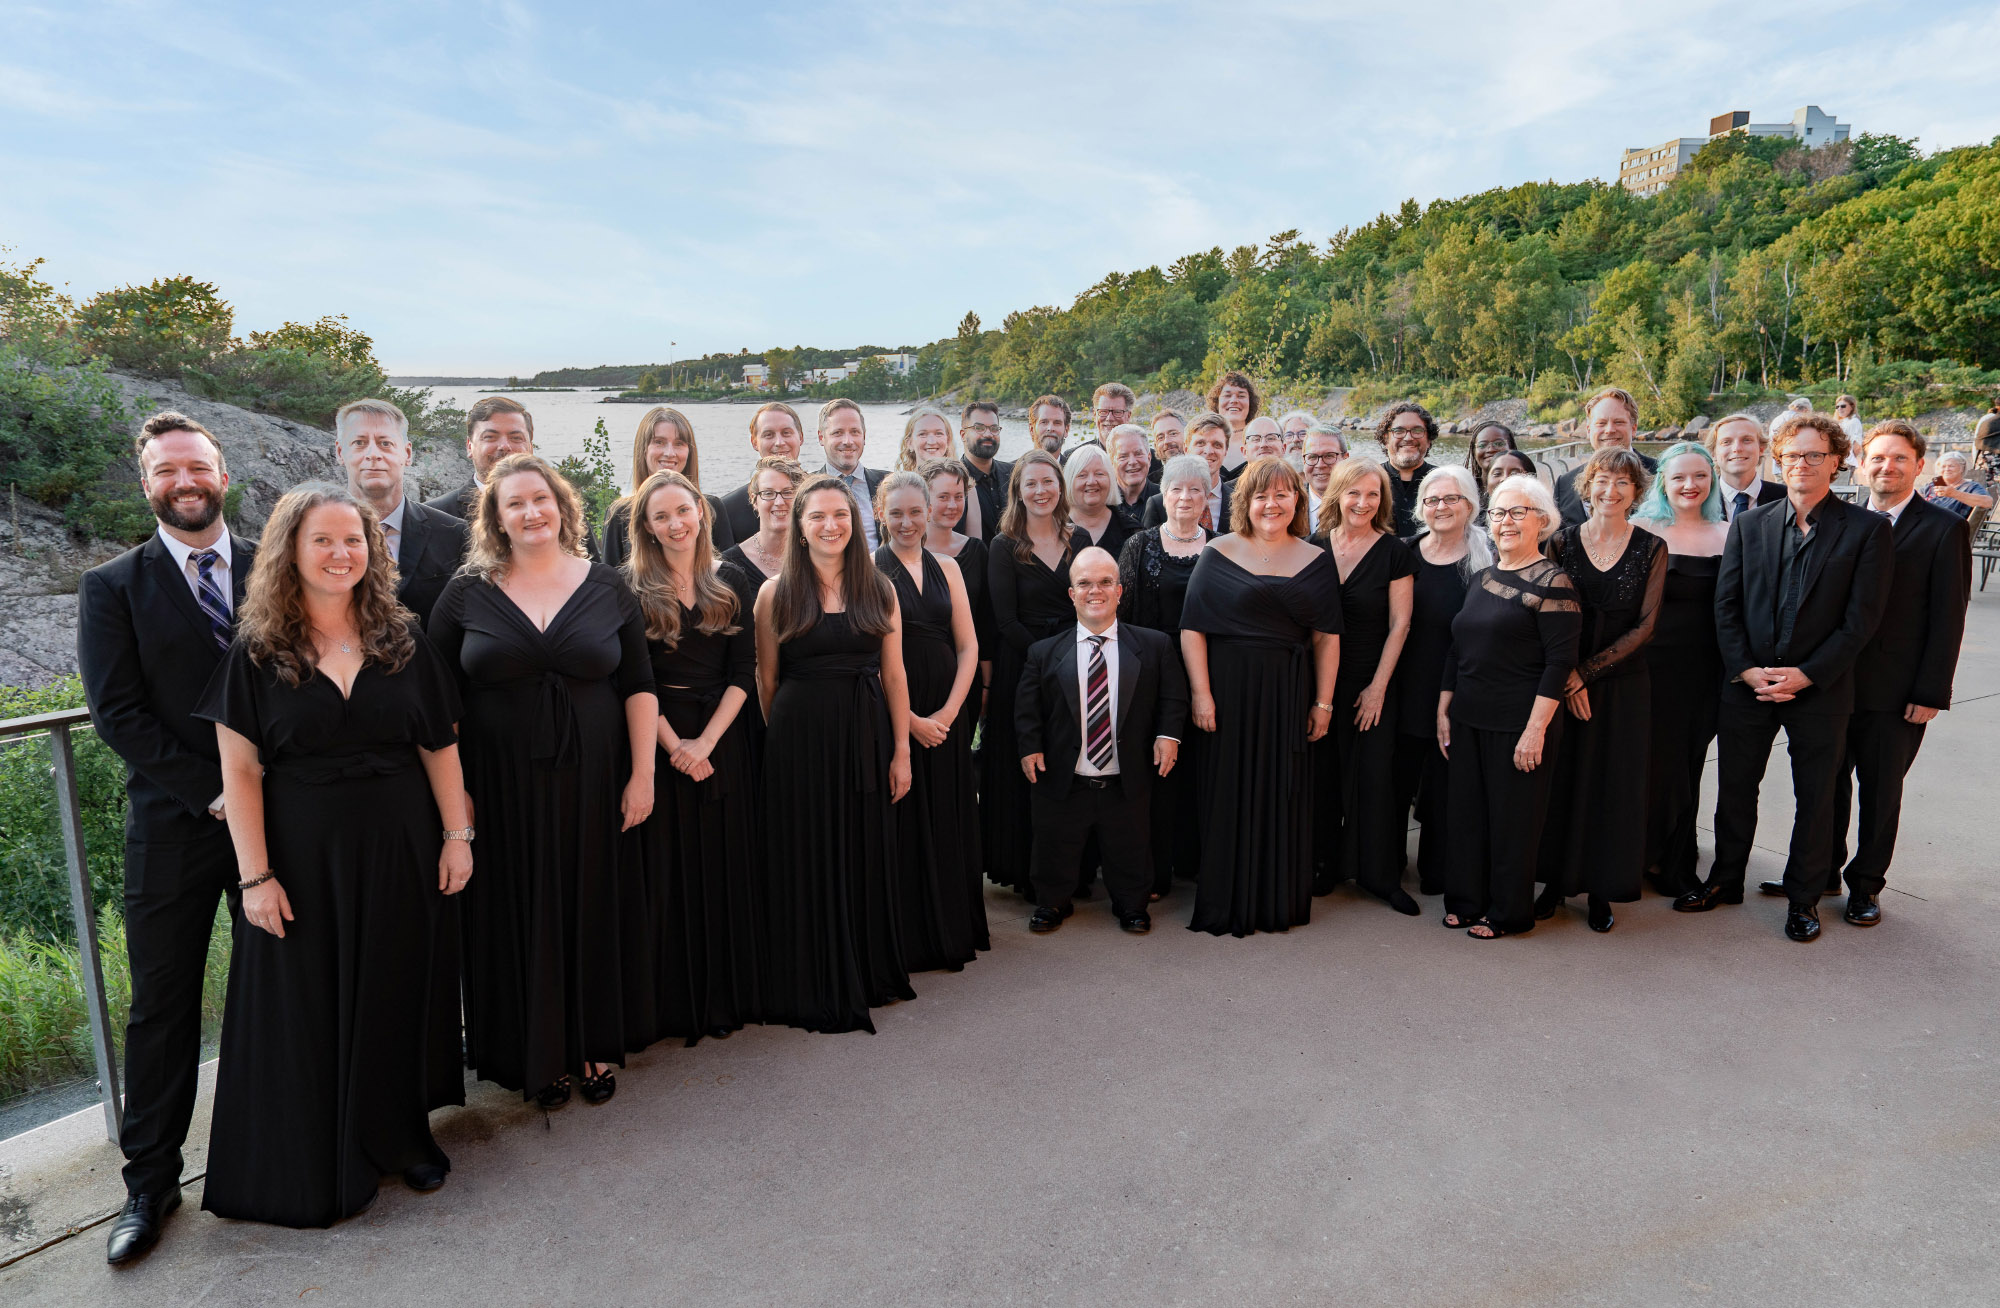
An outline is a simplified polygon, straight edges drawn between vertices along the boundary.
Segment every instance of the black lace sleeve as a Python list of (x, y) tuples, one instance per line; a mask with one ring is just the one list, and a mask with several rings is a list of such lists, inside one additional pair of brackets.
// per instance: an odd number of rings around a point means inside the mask
[(1143, 531), (1127, 539), (1119, 555), (1119, 568), (1121, 591), (1118, 620), (1142, 626), (1151, 626), (1155, 624), (1141, 616), (1142, 559), (1150, 538), (1157, 540), (1157, 535)]
[(1579, 675), (1587, 685), (1625, 660), (1652, 640), (1663, 596), (1668, 564), (1668, 552), (1664, 539), (1642, 531), (1635, 538), (1642, 543), (1629, 565), (1634, 572), (1644, 572), (1643, 593), (1637, 620), (1633, 627), (1576, 667)]
[(1567, 574), (1553, 564), (1534, 578), (1537, 587), (1526, 599), (1537, 613), (1537, 628), (1542, 642), (1545, 664), (1537, 688), (1537, 696), (1560, 701), (1566, 688), (1569, 674), (1575, 665), (1582, 627), (1582, 615), (1573, 584)]

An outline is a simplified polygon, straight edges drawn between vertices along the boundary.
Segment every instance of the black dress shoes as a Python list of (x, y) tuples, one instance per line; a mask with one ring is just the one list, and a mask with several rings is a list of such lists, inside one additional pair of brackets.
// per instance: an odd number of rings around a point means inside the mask
[(1782, 897), (1788, 893), (1782, 879), (1773, 881), (1763, 881), (1759, 883), (1758, 889), (1763, 895)]
[(1422, 912), (1421, 908), (1410, 894), (1400, 886), (1396, 886), (1388, 894), (1381, 894), (1372, 890), (1368, 891), (1399, 913), (1410, 916), (1417, 916)]
[(1030, 917), (1029, 927), (1032, 932), (1039, 934), (1046, 934), (1057, 930), (1065, 919), (1074, 911), (1071, 906), (1060, 910), (1039, 906)]
[(1612, 930), (1614, 925), (1614, 916), (1610, 904), (1593, 896), (1588, 900), (1588, 924), (1591, 930), (1601, 933), (1606, 933)]
[(1534, 916), (1537, 921), (1545, 921), (1551, 919), (1556, 911), (1563, 904), (1565, 897), (1558, 883), (1547, 886), (1534, 902)]
[(1119, 920), (1121, 929), (1132, 934), (1145, 934), (1149, 932), (1151, 927), (1150, 916), (1144, 913), (1133, 913), (1121, 916)]
[(116, 1265), (131, 1262), (148, 1252), (158, 1241), (164, 1219), (181, 1205), (181, 1194), (177, 1185), (157, 1196), (130, 1195), (119, 1215), (113, 1222), (107, 1241), (107, 1262)]
[(1871, 927), (1881, 922), (1881, 909), (1878, 897), (1871, 895), (1865, 895), (1850, 893), (1843, 916), (1844, 920), (1851, 924), (1862, 927)]
[(1789, 910), (1785, 927), (1785, 935), (1791, 940), (1802, 943), (1810, 942), (1818, 938), (1821, 928), (1817, 907), (1794, 905)]
[(448, 1174), (448, 1167), (436, 1164), (427, 1163), (415, 1165), (403, 1171), (403, 1180), (410, 1189), (422, 1193), (430, 1193), (442, 1187)]
[(1707, 912), (1720, 905), (1740, 905), (1743, 901), (1742, 891), (1704, 884), (1676, 899), (1672, 906), (1674, 911), (1689, 913)]

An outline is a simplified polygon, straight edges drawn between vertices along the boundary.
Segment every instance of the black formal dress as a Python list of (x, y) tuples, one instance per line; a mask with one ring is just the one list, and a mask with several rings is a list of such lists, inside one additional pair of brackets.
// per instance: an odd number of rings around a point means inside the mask
[(1076, 552), (1088, 546), (1088, 535), (1080, 528), (1072, 528), (1069, 554), (1053, 570), (1030, 550), (1020, 560), (1013, 538), (997, 534), (990, 543), (988, 559), (989, 594), (996, 640), (992, 653), (993, 672), (980, 748), (980, 790), (984, 873), (989, 880), (1031, 897), (1032, 814), (1030, 788), (1020, 770), (1015, 730), (1015, 701), (1029, 648), (1037, 641), (1075, 624), (1075, 608), (1068, 596), (1068, 567)]
[(1579, 527), (1561, 529), (1548, 544), (1549, 557), (1569, 576), (1583, 612), (1576, 670), (1588, 688), (1591, 717), (1566, 721), (1561, 755), (1555, 759), (1538, 878), (1560, 895), (1587, 894), (1592, 900), (1611, 903), (1637, 901), (1646, 863), (1651, 694), (1646, 647), (1653, 637), (1667, 573), (1667, 546), (1662, 538), (1635, 525), (1619, 558), (1608, 571), (1599, 571), (1589, 558)]
[[(989, 586), (990, 553), (986, 541), (976, 538), (967, 538), (954, 558), (958, 564), (972, 614), (982, 662), (991, 661), (996, 645)], [(981, 682), (976, 678), (969, 698), (974, 722), (979, 721), (982, 690)]]
[(1203, 551), (1191, 577), (1182, 613), (1183, 629), (1206, 635), (1210, 692), (1215, 705), (1216, 730), (1205, 744), (1199, 781), (1203, 851), (1200, 877), (1190, 929), (1243, 936), (1262, 930), (1282, 931), (1310, 917), (1312, 766), (1307, 737), (1309, 710), (1315, 694), (1312, 646), (1314, 633), (1340, 634), (1342, 620), (1337, 569), (1322, 551), (1293, 577), (1263, 576), (1247, 571), (1214, 547)]
[[(1395, 581), (1415, 575), (1415, 560), (1410, 548), (1395, 536), (1379, 536), (1340, 584), (1342, 613), (1341, 654), (1329, 733), (1314, 745), (1314, 808), (1315, 892), (1325, 893), (1349, 876), (1370, 893), (1386, 898), (1399, 888), (1405, 858), (1407, 811), (1396, 806), (1394, 763), (1400, 704), (1392, 683), (1377, 724), (1365, 733), (1355, 723), (1356, 702), (1375, 676), (1391, 629), (1390, 590)], [(1315, 543), (1328, 547), (1326, 536), (1315, 536)]]
[[(959, 970), (989, 944), (980, 862), (979, 815), (971, 743), (978, 715), (977, 672), (944, 743), (928, 748), (911, 739), (912, 787), (895, 808), (898, 832), (897, 904), (904, 960), (909, 971)], [(922, 590), (887, 544), (876, 551), (875, 562), (896, 589), (902, 624), (902, 655), (912, 716), (928, 717), (944, 705), (955, 681), (958, 664), (949, 585), (935, 554), (922, 551)]]
[[(600, 538), (599, 558), (610, 567), (621, 567), (631, 554), (628, 497), (617, 502), (607, 514)], [(733, 546), (737, 538), (719, 497), (704, 494), (712, 515), (711, 541), (714, 551), (719, 554)]]
[(155, 536), (82, 575), (78, 596), (77, 654), (93, 728), (126, 765), (124, 915), (132, 989), (124, 1049), (125, 1111), (119, 1143), (126, 1160), (123, 1176), (129, 1195), (157, 1198), (178, 1186), (197, 1089), (206, 960), (218, 907), (226, 897), (235, 913), (237, 862), (226, 826), (208, 811), (223, 791), (214, 726), (192, 715), (224, 653), (255, 554), (254, 543), (226, 534), (219, 546), (229, 554), (230, 620), (217, 631), (161, 535)]
[(438, 885), (442, 822), (418, 751), (450, 748), (461, 705), (450, 669), (419, 633), (411, 659), (400, 671), (364, 664), (347, 696), (324, 674), (288, 687), (272, 667), (258, 668), (239, 641), (212, 682), (195, 716), (227, 726), (259, 748), (268, 858), (294, 914), (281, 939), (240, 919), (236, 920), (202, 1207), (222, 1217), (323, 1228), (368, 1206), (382, 1175), (421, 1165), (449, 1166), (428, 1129), (427, 1041), (432, 1003), (457, 1007), (456, 991), (436, 992), (430, 961), (435, 917), (445, 898)]
[(900, 946), (896, 896), (900, 882), (898, 824), (889, 790), (894, 737), (880, 678), (882, 638), (855, 632), (846, 612), (823, 612), (810, 631), (780, 646), (779, 682), (771, 705), (764, 763), (765, 891), (770, 930), (764, 990), (767, 1019), (822, 1032), (874, 1031), (868, 1009), (914, 996)]
[[(1176, 767), (1167, 777), (1155, 779), (1150, 810), (1154, 879), (1152, 894), (1165, 895), (1174, 879), (1197, 881), (1201, 862), (1198, 780), (1201, 752), (1209, 733), (1187, 729), (1181, 738)], [(1187, 586), (1200, 555), (1178, 556), (1168, 553), (1163, 545), (1160, 526), (1143, 529), (1128, 540), (1120, 556), (1120, 621), (1157, 630), (1169, 637), (1173, 658), (1180, 659), (1179, 634)]]
[[(1113, 507), (1108, 521), (1101, 533), (1090, 540), (1090, 544), (1107, 551), (1115, 560), (1119, 557), (1126, 542), (1140, 529), (1136, 522), (1117, 507)], [(1085, 534), (1090, 535), (1086, 527)]]
[(1406, 540), (1416, 567), (1411, 627), (1391, 690), (1398, 704), (1395, 755), (1395, 810), (1398, 821), (1413, 810), (1420, 827), (1418, 861), (1420, 893), (1431, 895), (1444, 894), (1449, 859), (1449, 762), (1437, 742), (1437, 708), (1446, 663), (1451, 647), (1451, 624), (1464, 603), (1471, 571), (1469, 559), (1434, 565), (1422, 556), (1420, 536)]
[(624, 703), (633, 695), (654, 693), (654, 679), (638, 603), (615, 571), (598, 563), (542, 631), (499, 587), (482, 577), (461, 574), (447, 587), (429, 624), (432, 642), (457, 672), (465, 705), (461, 755), (479, 837), (474, 850), (476, 872), (461, 899), (466, 1047), (469, 1063), (482, 1078), (530, 1095), (591, 1063), (622, 1063), (625, 1052), (648, 1044), (659, 1028), (644, 862), (636, 832), (621, 833), (621, 799), (631, 766)]
[(1701, 779), (1717, 729), (1717, 718), (1723, 675), (1715, 624), (1715, 591), (1721, 556), (1669, 555), (1659, 618), (1647, 654), (1651, 687), (1647, 862), (1662, 893), (1678, 896), (1699, 886), (1697, 829)]
[(1478, 573), (1452, 626), (1453, 644), (1441, 687), (1451, 692), (1450, 809), (1452, 852), (1445, 894), (1446, 912), (1467, 923), (1484, 920), (1503, 933), (1522, 933), (1534, 926), (1534, 881), (1555, 760), (1563, 747), (1563, 713), (1559, 708), (1545, 732), (1541, 764), (1525, 774), (1516, 767), (1512, 755), (1539, 697), (1561, 700), (1576, 654), (1582, 619), (1571, 581), (1555, 563), (1539, 557), (1519, 571), (1492, 566)]
[(733, 633), (703, 633), (698, 609), (682, 607), (679, 638), (671, 650), (658, 640), (647, 641), (661, 715), (683, 741), (701, 736), (728, 688), (741, 688), (747, 698), (710, 753), (711, 775), (697, 782), (673, 767), (664, 748), (656, 753), (656, 806), (642, 830), (655, 965), (658, 1035), (692, 1041), (705, 1034), (731, 1031), (759, 1018), (760, 950), (764, 911), (757, 894), (761, 878), (761, 808), (748, 727), (755, 715), (755, 642), (752, 610), (739, 602)]

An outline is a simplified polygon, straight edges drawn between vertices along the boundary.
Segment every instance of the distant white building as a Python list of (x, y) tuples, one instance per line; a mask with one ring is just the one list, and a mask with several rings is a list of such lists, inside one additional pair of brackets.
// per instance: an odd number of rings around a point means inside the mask
[(916, 355), (908, 353), (875, 355), (875, 357), (883, 362), (890, 373), (897, 376), (907, 376), (914, 368), (916, 361)]
[(747, 364), (742, 366), (743, 386), (752, 389), (768, 389), (770, 385), (770, 370), (766, 364)]
[(852, 364), (843, 366), (825, 367), (811, 369), (808, 375), (809, 382), (813, 384), (828, 384), (840, 381), (852, 375), (856, 369)]
[(1811, 150), (1849, 138), (1851, 127), (1811, 105), (1797, 109), (1789, 123), (1751, 123), (1749, 111), (1732, 111), (1712, 118), (1706, 138), (1675, 138), (1655, 147), (1627, 148), (1620, 157), (1619, 184), (1636, 195), (1654, 195), (1669, 185), (1699, 150), (1711, 141), (1732, 134), (1797, 140)]

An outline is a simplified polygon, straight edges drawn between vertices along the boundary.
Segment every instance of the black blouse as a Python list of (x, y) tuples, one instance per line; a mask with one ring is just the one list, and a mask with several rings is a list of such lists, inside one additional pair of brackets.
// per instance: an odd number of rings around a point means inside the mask
[(1609, 570), (1600, 572), (1589, 559), (1579, 526), (1561, 529), (1550, 542), (1549, 556), (1570, 576), (1581, 603), (1583, 619), (1577, 670), (1584, 683), (1645, 670), (1644, 648), (1653, 637), (1664, 591), (1668, 565), (1668, 548), (1663, 538), (1635, 525), (1624, 551)]
[(1160, 527), (1143, 529), (1127, 541), (1119, 557), (1122, 593), (1119, 614), (1120, 620), (1178, 636), (1187, 587), (1203, 550), (1187, 556), (1176, 556), (1165, 550)]
[(995, 629), (1001, 640), (1022, 656), (1035, 641), (1054, 634), (1075, 621), (1075, 608), (1068, 595), (1068, 567), (1077, 552), (1090, 546), (1089, 536), (1082, 528), (1072, 528), (1069, 556), (1053, 570), (1030, 550), (1024, 560), (1017, 557), (1015, 539), (1004, 535), (995, 536), (989, 548), (989, 589)]
[(1451, 624), (1464, 604), (1468, 589), (1469, 563), (1463, 559), (1442, 565), (1429, 562), (1422, 554), (1418, 536), (1407, 540), (1416, 567), (1411, 627), (1399, 663), (1396, 682), (1401, 729), (1413, 735), (1428, 736), (1434, 731), (1437, 703), (1452, 642)]
[(1496, 565), (1480, 571), (1452, 625), (1453, 646), (1445, 667), (1441, 689), (1454, 692), (1450, 720), (1475, 729), (1505, 732), (1518, 731), (1526, 727), (1538, 696), (1560, 701), (1575, 661), (1582, 620), (1572, 582), (1555, 563), (1539, 557), (1517, 572)]
[(754, 625), (747, 610), (740, 607), (731, 625), (735, 630), (725, 633), (705, 633), (699, 630), (700, 609), (683, 605), (680, 612), (680, 633), (672, 650), (659, 640), (649, 638), (647, 643), (654, 680), (661, 689), (683, 689), (719, 699), (722, 692), (733, 685), (754, 696), (755, 656)]

